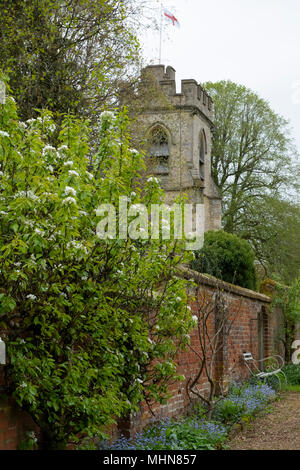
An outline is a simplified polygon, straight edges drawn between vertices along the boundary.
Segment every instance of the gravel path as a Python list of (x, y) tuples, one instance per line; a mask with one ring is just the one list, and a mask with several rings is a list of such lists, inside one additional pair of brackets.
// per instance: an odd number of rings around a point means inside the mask
[(230, 442), (230, 450), (300, 450), (300, 392), (284, 392), (280, 400), (273, 403), (274, 410), (269, 414), (256, 418), (254, 422), (249, 425), (245, 430), (238, 433)]

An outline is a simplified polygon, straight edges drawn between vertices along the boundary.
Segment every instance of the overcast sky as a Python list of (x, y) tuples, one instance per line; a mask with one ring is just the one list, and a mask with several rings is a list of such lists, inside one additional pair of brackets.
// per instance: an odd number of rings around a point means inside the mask
[[(247, 86), (269, 102), (273, 110), (290, 121), (294, 138), (300, 152), (300, 0), (165, 0), (163, 3), (179, 20), (181, 26), (179, 30), (170, 25), (164, 25), (162, 56), (162, 63), (173, 66), (177, 72), (178, 92), (180, 80), (192, 78), (200, 82), (228, 79)], [(152, 32), (147, 34), (143, 41), (147, 62), (158, 63), (159, 35)], [(159, 16), (159, 6), (152, 14)]]

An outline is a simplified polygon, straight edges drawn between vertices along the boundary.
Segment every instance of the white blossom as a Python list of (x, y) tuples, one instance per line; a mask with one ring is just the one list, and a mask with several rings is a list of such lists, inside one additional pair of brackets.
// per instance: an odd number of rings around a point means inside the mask
[(32, 431), (29, 433), (29, 437), (36, 443), (37, 443), (37, 437), (35, 435), (34, 431)]
[(36, 296), (32, 294), (29, 294), (25, 297), (28, 299), (32, 300), (36, 300), (38, 298)]
[(154, 182), (158, 184), (159, 184), (159, 180), (155, 177), (151, 177), (147, 179), (147, 182)]
[(59, 153), (63, 153), (68, 150), (68, 147), (65, 145), (63, 145), (59, 147), (58, 150)]
[(76, 197), (76, 193), (77, 194), (75, 189), (69, 186), (66, 186), (65, 190), (65, 194), (67, 195), (71, 195), (70, 194), (75, 197)]
[(77, 240), (73, 240), (67, 243), (67, 248), (74, 247), (75, 249), (84, 251), (87, 255), (88, 253), (88, 251), (86, 247), (81, 243), (76, 241)]
[(74, 163), (72, 162), (74, 161), (66, 161), (68, 162), (64, 162), (64, 166), (67, 166), (72, 167)]
[(9, 137), (9, 134), (7, 132), (3, 131), (0, 130), (0, 136), (5, 137)]
[(70, 176), (79, 176), (79, 175), (76, 171), (72, 170), (70, 170), (69, 173)]
[(63, 202), (64, 206), (66, 204), (76, 204), (76, 199), (75, 199), (72, 197), (68, 197), (64, 199)]
[(53, 151), (51, 152), (56, 152), (56, 150), (53, 146), (49, 145), (46, 145), (43, 150), (43, 155), (44, 155), (48, 152)]
[(113, 112), (109, 111), (103, 111), (100, 116), (100, 120), (107, 118), (113, 118), (115, 117)]
[(26, 198), (34, 200), (39, 200), (39, 197), (35, 195), (33, 191), (31, 190), (26, 191), (28, 192), (24, 191), (20, 191), (13, 197), (17, 198), (21, 197), (22, 198)]
[(192, 318), (193, 322), (197, 324), (198, 322), (198, 317), (195, 315), (193, 315)]

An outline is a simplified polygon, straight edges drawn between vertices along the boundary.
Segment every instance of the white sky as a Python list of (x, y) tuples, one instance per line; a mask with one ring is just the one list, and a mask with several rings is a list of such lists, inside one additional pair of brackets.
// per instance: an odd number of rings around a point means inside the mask
[[(168, 24), (164, 26), (162, 61), (165, 65), (172, 65), (176, 70), (178, 92), (180, 80), (192, 78), (200, 82), (228, 79), (244, 85), (253, 90), (269, 102), (273, 110), (290, 121), (293, 136), (300, 152), (300, 0), (165, 0), (162, 4), (177, 17), (181, 25), (180, 30)], [(148, 63), (158, 63), (159, 32), (148, 32), (143, 41), (146, 58)], [(159, 19), (159, 2), (153, 13)]]

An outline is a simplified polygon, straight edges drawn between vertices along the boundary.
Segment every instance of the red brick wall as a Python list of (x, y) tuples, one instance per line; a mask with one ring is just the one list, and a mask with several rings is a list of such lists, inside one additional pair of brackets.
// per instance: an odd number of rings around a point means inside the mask
[(5, 383), (3, 373), (3, 366), (0, 365), (0, 450), (14, 450), (18, 449), (19, 444), (26, 439), (26, 432), (34, 431), (37, 436), (38, 434), (38, 428), (27, 413), (21, 410), (12, 398), (6, 396), (4, 392), (4, 385)]
[[(215, 281), (205, 276), (188, 271), (188, 278), (195, 277), (202, 286), (198, 298), (200, 302), (206, 301), (218, 292), (222, 292), (228, 309), (229, 322), (233, 321), (228, 338), (224, 338), (223, 350), (219, 355), (215, 365), (215, 378), (222, 379), (223, 385), (233, 380), (238, 381), (248, 378), (249, 373), (242, 359), (242, 352), (252, 352), (254, 358), (259, 359), (258, 336), (258, 316), (263, 311), (264, 345), (263, 355), (267, 356), (274, 353), (274, 331), (276, 327), (276, 320), (269, 311), (270, 297), (225, 283), (217, 286)], [(196, 353), (189, 349), (179, 354), (177, 360), (179, 373), (185, 375), (185, 381), (173, 384), (169, 389), (172, 396), (165, 405), (155, 405), (152, 410), (155, 414), (154, 417), (146, 405), (142, 405), (139, 413), (134, 416), (128, 426), (132, 434), (139, 432), (149, 423), (158, 421), (162, 418), (172, 418), (188, 413), (192, 405), (187, 389), (188, 380), (196, 375), (199, 369), (199, 360)], [(201, 352), (196, 328), (191, 333), (191, 345), (194, 350)], [(204, 392), (208, 389), (207, 377), (203, 374), (198, 383), (198, 389)], [(193, 314), (197, 313), (196, 300), (190, 303)], [(208, 328), (213, 328), (213, 316)]]

